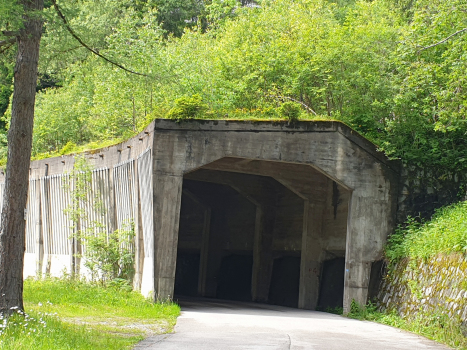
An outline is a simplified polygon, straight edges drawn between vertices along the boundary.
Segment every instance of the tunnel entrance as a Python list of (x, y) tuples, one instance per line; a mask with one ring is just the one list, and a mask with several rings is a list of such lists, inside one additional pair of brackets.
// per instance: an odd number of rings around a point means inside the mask
[(175, 281), (175, 296), (200, 296), (232, 300), (262, 302), (285, 306), (313, 309), (322, 304), (343, 305), (341, 292), (330, 293), (324, 300), (320, 295), (329, 291), (337, 283), (344, 283), (344, 266), (340, 275), (336, 271), (339, 267), (326, 262), (332, 252), (345, 251), (348, 207), (350, 192), (310, 166), (252, 160), (224, 158), (184, 176), (179, 226), (178, 251)]

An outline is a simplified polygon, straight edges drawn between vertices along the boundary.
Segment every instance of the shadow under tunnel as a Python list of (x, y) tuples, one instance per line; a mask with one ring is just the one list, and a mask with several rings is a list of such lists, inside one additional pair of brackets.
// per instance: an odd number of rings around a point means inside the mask
[[(302, 253), (305, 201), (302, 197), (272, 177), (235, 172), (205, 169), (200, 169), (184, 176), (179, 228), (177, 263), (175, 281), (175, 296), (194, 296), (241, 301), (253, 301), (291, 307), (303, 307), (303, 299), (307, 296), (300, 295), (301, 271), (303, 264)], [(347, 213), (347, 198), (336, 190), (337, 185), (323, 176), (314, 174), (322, 183), (315, 181), (314, 186), (322, 186), (323, 206), (323, 224), (333, 232), (329, 236), (329, 246), (342, 250), (345, 245), (345, 237)], [(327, 247), (323, 247), (321, 257), (317, 255), (316, 260), (322, 259), (319, 280), (319, 299), (313, 308), (333, 307), (342, 305), (343, 287), (344, 258), (334, 261), (323, 261)]]

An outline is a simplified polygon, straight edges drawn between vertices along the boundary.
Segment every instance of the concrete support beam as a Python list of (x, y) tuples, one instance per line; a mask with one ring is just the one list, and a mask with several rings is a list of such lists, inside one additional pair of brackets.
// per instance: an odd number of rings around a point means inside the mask
[(210, 235), (211, 207), (207, 207), (204, 212), (204, 221), (202, 237), (202, 244), (200, 252), (200, 265), (199, 270), (198, 289), (198, 293), (201, 297), (206, 295), (206, 284), (207, 276), (209, 245)]
[(272, 253), (272, 245), (275, 217), (275, 207), (271, 205), (263, 205), (261, 206), (257, 206), (256, 213), (255, 233), (253, 255), (252, 282), (252, 301), (267, 302), (269, 295), (269, 289), (271, 281), (273, 264)]
[(183, 180), (182, 176), (156, 173), (154, 177), (154, 226), (155, 230), (154, 255), (154, 296), (155, 300), (163, 300), (173, 298), (176, 265), (178, 234)]
[(321, 266), (323, 255), (323, 251), (321, 245), (322, 225), (322, 221), (324, 209), (324, 205), (318, 202), (309, 203), (311, 202), (305, 199), (304, 205), (302, 244), (301, 257), (299, 294), (298, 307), (304, 309), (315, 310), (318, 302), (320, 283)]
[(346, 256), (344, 288), (344, 297), (343, 304), (345, 313), (350, 312), (351, 304), (353, 300), (362, 306), (367, 303), (368, 290), (371, 270), (371, 262), (366, 257), (372, 249), (376, 249), (382, 244), (376, 239), (372, 240), (367, 232), (371, 232), (371, 224), (366, 218), (368, 217), (377, 216), (381, 206), (385, 205), (385, 203), (376, 203), (357, 190), (352, 194), (350, 202), (349, 218), (347, 230), (346, 251)]

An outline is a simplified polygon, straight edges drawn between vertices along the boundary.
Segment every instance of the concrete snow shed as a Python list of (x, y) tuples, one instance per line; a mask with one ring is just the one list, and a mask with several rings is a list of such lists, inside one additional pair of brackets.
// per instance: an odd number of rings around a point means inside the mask
[[(325, 263), (329, 260), (343, 258), (343, 307), (348, 310), (353, 299), (362, 304), (366, 303), (372, 263), (382, 257), (382, 248), (388, 234), (393, 230), (397, 198), (397, 167), (376, 150), (375, 146), (342, 123), (329, 121), (289, 123), (281, 122), (184, 121), (178, 123), (157, 119), (154, 129), (153, 165), (155, 242), (154, 249), (154, 292), (160, 296), (173, 295), (176, 272), (177, 253), (188, 255), (185, 260), (179, 258), (179, 263), (198, 267), (198, 279), (192, 277), (194, 271), (188, 272), (198, 295), (216, 297), (223, 293), (220, 283), (227, 284), (223, 289), (236, 288), (225, 280), (225, 274), (235, 276), (235, 258), (239, 268), (246, 273), (251, 265), (251, 301), (268, 302), (272, 285), (280, 285), (280, 281), (273, 280), (274, 266), (284, 259), (299, 258), (297, 307), (314, 310), (320, 301)], [(245, 286), (238, 293), (244, 294), (246, 285), (238, 275), (238, 282)], [(189, 225), (190, 221), (198, 224), (198, 233)], [(224, 218), (215, 221), (213, 213)], [(229, 203), (222, 208), (222, 198)], [(281, 273), (286, 276), (297, 272)], [(325, 292), (332, 291), (332, 284)], [(280, 289), (277, 293), (288, 294)]]
[[(367, 301), (372, 263), (382, 258), (383, 245), (394, 227), (397, 203), (398, 165), (390, 161), (370, 142), (342, 123), (333, 121), (286, 122), (206, 120), (155, 120), (142, 133), (118, 145), (85, 153), (85, 157), (94, 165), (93, 183), (107, 209), (106, 215), (97, 219), (110, 231), (121, 227), (124, 220), (134, 220), (136, 233), (136, 261), (135, 288), (161, 299), (174, 296), (174, 290), (182, 294), (267, 302), (307, 309), (342, 305), (348, 312), (352, 299), (364, 305)], [(64, 269), (75, 271), (83, 263), (73, 255), (77, 247), (69, 239), (70, 223), (62, 211), (69, 199), (60, 184), (73, 167), (75, 157), (71, 155), (31, 162), (31, 168), (26, 235), (25, 276), (41, 273), (57, 274)]]

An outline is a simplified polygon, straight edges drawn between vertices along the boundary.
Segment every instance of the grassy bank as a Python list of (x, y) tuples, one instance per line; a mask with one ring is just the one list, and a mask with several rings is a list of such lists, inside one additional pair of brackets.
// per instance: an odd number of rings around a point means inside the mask
[(467, 349), (467, 339), (463, 334), (458, 324), (451, 319), (447, 314), (426, 314), (420, 313), (411, 318), (402, 318), (394, 312), (381, 312), (377, 310), (376, 306), (371, 303), (365, 307), (361, 307), (353, 302), (350, 313), (346, 316), (355, 319), (371, 321), (380, 323), (415, 333), (436, 341), (447, 345), (456, 349), (463, 350)]
[(24, 297), (26, 314), (17, 314), (8, 321), (0, 319), (0, 349), (48, 349), (107, 349), (129, 349), (146, 336), (171, 331), (175, 323), (180, 310), (178, 306), (170, 303), (154, 304), (137, 293), (117, 288), (106, 288), (81, 282), (62, 279), (48, 279), (39, 281), (31, 280), (25, 281)]
[(409, 218), (404, 226), (398, 228), (394, 234), (389, 237), (386, 249), (386, 257), (391, 261), (396, 261), (405, 258), (416, 259), (420, 258), (424, 259), (436, 256), (440, 254), (448, 255), (454, 253), (467, 254), (467, 202), (461, 202), (439, 209), (429, 222), (421, 223), (413, 218)]

